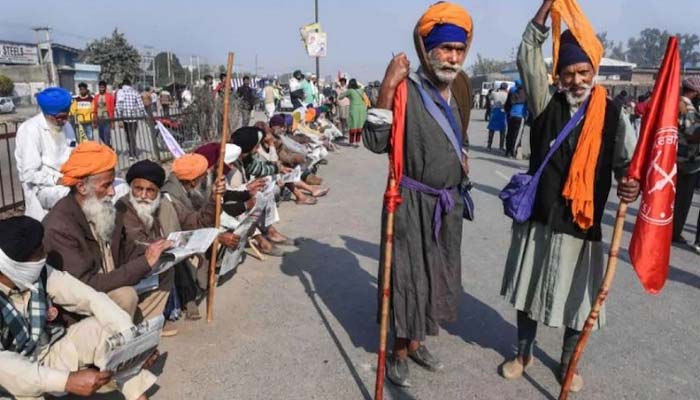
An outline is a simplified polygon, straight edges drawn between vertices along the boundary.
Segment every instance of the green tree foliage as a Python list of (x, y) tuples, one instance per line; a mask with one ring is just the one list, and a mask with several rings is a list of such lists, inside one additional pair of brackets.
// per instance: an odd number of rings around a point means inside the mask
[(623, 42), (616, 42), (607, 38), (608, 34), (605, 30), (604, 32), (598, 33), (597, 36), (600, 41), (605, 49), (605, 57), (606, 57), (618, 60), (626, 60), (626, 54)]
[(472, 75), (483, 75), (491, 73), (498, 73), (511, 63), (507, 61), (497, 60), (484, 57), (483, 58), (481, 54), (477, 53), (477, 60), (470, 68)]
[(655, 28), (646, 28), (640, 32), (639, 37), (628, 39), (628, 47), (627, 56), (629, 61), (637, 64), (643, 67), (654, 67), (658, 66), (663, 58), (670, 33), (666, 30), (662, 31)]
[(186, 73), (177, 56), (171, 52), (162, 52), (157, 54), (155, 58), (154, 57), (156, 76), (156, 85), (160, 87), (169, 85), (175, 82), (180, 83), (185, 83), (189, 75), (188, 73), (186, 77)]
[(0, 96), (12, 96), (14, 89), (14, 85), (11, 79), (6, 76), (2, 75), (0, 75)]
[(125, 35), (121, 33), (115, 28), (110, 37), (105, 37), (95, 40), (87, 45), (81, 61), (92, 64), (97, 64), (101, 66), (100, 78), (112, 84), (117, 84), (127, 77), (133, 78), (140, 74), (140, 56), (137, 50), (126, 40)]

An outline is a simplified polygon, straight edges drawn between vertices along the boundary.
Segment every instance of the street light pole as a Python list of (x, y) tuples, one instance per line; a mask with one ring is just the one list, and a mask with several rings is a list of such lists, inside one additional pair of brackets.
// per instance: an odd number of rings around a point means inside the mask
[[(317, 77), (316, 85), (319, 92), (320, 94), (320, 86), (319, 88), (320, 82), (320, 57), (316, 57), (316, 79)], [(318, 23), (319, 21), (319, 11), (318, 0), (315, 0), (315, 22)]]

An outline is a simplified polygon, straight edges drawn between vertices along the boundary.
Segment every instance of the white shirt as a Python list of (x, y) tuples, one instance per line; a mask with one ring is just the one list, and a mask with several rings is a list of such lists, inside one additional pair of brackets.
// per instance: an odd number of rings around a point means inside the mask
[(52, 132), (43, 114), (40, 113), (21, 124), (17, 132), (15, 153), (18, 175), (24, 191), (26, 204), (26, 215), (41, 220), (45, 212), (38, 202), (36, 195), (39, 190), (57, 186), (59, 180), (62, 176), (60, 169), (63, 163), (67, 160), (71, 153), (70, 141), (75, 141), (75, 133), (70, 124), (66, 123), (60, 132)]

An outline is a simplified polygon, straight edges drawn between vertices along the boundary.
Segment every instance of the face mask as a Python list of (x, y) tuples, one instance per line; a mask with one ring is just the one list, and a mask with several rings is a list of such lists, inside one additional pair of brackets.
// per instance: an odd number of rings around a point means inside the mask
[(38, 280), (42, 270), (46, 263), (46, 258), (42, 259), (38, 261), (18, 262), (10, 258), (0, 249), (0, 272), (13, 282), (21, 292), (28, 289), (35, 292), (37, 290), (33, 284)]

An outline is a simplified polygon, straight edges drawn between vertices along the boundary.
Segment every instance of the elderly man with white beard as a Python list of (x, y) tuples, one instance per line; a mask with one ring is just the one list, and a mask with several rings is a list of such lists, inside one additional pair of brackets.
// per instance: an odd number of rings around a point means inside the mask
[[(528, 174), (532, 175), (543, 165), (543, 170), (534, 201), (532, 216), (523, 223), (513, 222), (511, 243), (504, 272), (501, 294), (517, 311), (517, 355), (502, 365), (501, 373), (507, 379), (521, 378), (524, 370), (533, 363), (533, 349), (538, 322), (550, 327), (565, 327), (559, 376), (563, 378), (574, 349), (602, 282), (605, 267), (601, 225), (614, 174), (618, 181), (617, 196), (624, 202), (634, 201), (639, 194), (639, 184), (624, 177), (636, 144), (635, 133), (628, 119), (607, 96), (604, 88), (593, 83), (604, 50), (587, 20), (573, 0), (544, 0), (533, 20), (527, 26), (519, 49), (518, 64), (528, 98), (528, 107), (533, 117), (531, 140), (532, 150)], [(544, 25), (551, 11), (554, 30), (554, 75), (558, 82), (556, 92), (551, 94), (542, 47), (548, 37), (548, 28)], [(575, 125), (558, 149), (553, 151), (548, 161), (546, 156), (555, 140), (570, 122)], [(571, 388), (573, 392), (583, 389), (583, 379), (576, 373)], [(602, 309), (595, 328), (601, 328), (607, 320)], [(562, 19), (571, 28), (559, 36), (559, 23)]]
[(60, 270), (66, 271), (99, 292), (104, 292), (137, 322), (142, 318), (142, 312), (137, 315), (138, 297), (133, 286), (150, 273), (156, 265), (163, 251), (171, 247), (172, 243), (165, 240), (156, 241), (145, 248), (143, 253), (137, 257), (129, 259), (121, 251), (124, 238), (121, 222), (116, 219), (116, 210), (113, 204), (116, 155), (108, 146), (89, 141), (80, 144), (61, 168), (61, 184), (70, 188), (70, 194), (59, 201), (43, 220), (45, 230), (44, 245), (48, 254), (48, 263)]
[[(390, 141), (393, 123), (404, 117), (405, 127), (403, 158), (404, 172), (400, 192), (402, 202), (395, 212), (391, 285), (391, 326), (394, 341), (392, 355), (387, 357), (387, 376), (393, 384), (410, 387), (408, 358), (429, 371), (443, 370), (443, 364), (423, 343), (428, 335), (438, 335), (440, 323), (456, 320), (462, 291), (461, 282), (461, 244), (464, 201), (459, 193), (468, 180), (467, 160), (463, 148), (466, 144), (471, 102), (468, 79), (462, 68), (473, 34), (473, 22), (468, 12), (456, 3), (440, 2), (428, 8), (419, 21), (414, 31), (414, 41), (421, 65), (416, 72), (411, 72), (407, 56), (403, 53), (395, 56), (388, 66), (375, 108), (370, 110), (363, 134), (364, 145), (376, 154), (391, 151)], [(393, 100), (397, 88), (405, 79), (407, 83), (407, 97), (404, 116), (395, 115)], [(386, 218), (383, 218), (382, 237), (386, 231)], [(386, 245), (382, 240), (382, 255)]]

